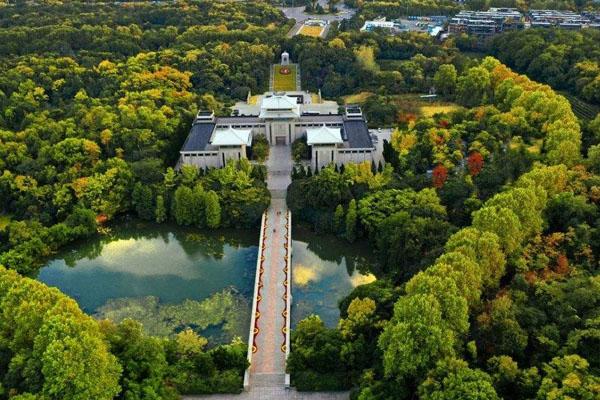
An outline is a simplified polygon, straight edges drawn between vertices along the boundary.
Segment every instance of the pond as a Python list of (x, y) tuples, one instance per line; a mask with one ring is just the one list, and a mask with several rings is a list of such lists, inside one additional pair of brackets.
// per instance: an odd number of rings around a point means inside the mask
[(350, 293), (356, 286), (372, 282), (377, 278), (370, 272), (375, 260), (366, 242), (355, 243), (351, 244), (337, 237), (318, 235), (301, 226), (295, 226), (293, 231), (292, 254), (292, 326), (296, 325), (300, 320), (312, 314), (318, 315), (328, 327), (335, 327), (340, 317), (338, 302)]
[(99, 318), (109, 318), (117, 322), (127, 318), (140, 320), (149, 334), (168, 336), (188, 325), (214, 342), (228, 342), (233, 336), (247, 337), (250, 318), (257, 253), (258, 233), (251, 231), (223, 231), (206, 233), (196, 229), (130, 221), (111, 226), (109, 234), (100, 236), (61, 252), (40, 271), (38, 279), (51, 286), (57, 287), (76, 300), (84, 311)]
[[(111, 225), (107, 233), (65, 249), (59, 253), (40, 271), (38, 279), (51, 286), (57, 287), (76, 300), (84, 311), (98, 318), (108, 318), (117, 322), (129, 317), (140, 321), (149, 334), (164, 336), (172, 335), (189, 326), (209, 339), (212, 344), (228, 342), (237, 335), (246, 341), (249, 326), (257, 255), (258, 231), (230, 230), (208, 232), (166, 224), (161, 225), (133, 220)], [(335, 237), (318, 236), (306, 229), (294, 228), (293, 239), (293, 285), (292, 324), (313, 313), (319, 315), (329, 327), (335, 326), (339, 318), (338, 302), (356, 286), (375, 280), (374, 276), (366, 272), (370, 264), (369, 249), (357, 244), (351, 245)]]

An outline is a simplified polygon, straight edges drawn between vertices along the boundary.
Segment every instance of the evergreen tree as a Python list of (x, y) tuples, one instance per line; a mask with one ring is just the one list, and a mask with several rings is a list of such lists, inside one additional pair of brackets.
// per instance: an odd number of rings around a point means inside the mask
[(167, 218), (166, 209), (165, 205), (164, 198), (162, 195), (158, 195), (156, 199), (155, 217), (156, 223), (160, 223), (164, 222)]
[(196, 225), (201, 227), (205, 226), (206, 222), (206, 215), (205, 211), (206, 207), (206, 200), (207, 194), (201, 184), (197, 184), (193, 189), (192, 202), (192, 211), (191, 209), (192, 216), (192, 223)]
[(191, 187), (193, 186), (197, 179), (199, 174), (198, 173), (198, 169), (196, 166), (192, 165), (183, 165), (180, 170), (181, 176), (181, 183), (186, 186)]
[(356, 237), (357, 210), (356, 201), (355, 199), (352, 199), (349, 205), (348, 210), (346, 216), (346, 233), (345, 231), (346, 239), (351, 243), (355, 241)]
[(146, 220), (150, 220), (154, 218), (153, 211), (153, 196), (152, 191), (149, 187), (145, 185), (138, 181), (134, 186), (132, 193), (132, 198), (134, 207), (137, 214), (139, 218)]
[(334, 229), (334, 230), (337, 234), (342, 229), (342, 225), (344, 218), (344, 209), (342, 205), (340, 204), (339, 203), (335, 210), (333, 223)]
[(307, 170), (306, 177), (309, 178), (313, 176), (312, 172), (312, 168), (309, 166), (308, 165)]
[(167, 193), (169, 193), (172, 191), (176, 184), (176, 175), (175, 171), (171, 168), (169, 167), (164, 175), (163, 185)]
[(205, 199), (205, 205), (206, 225), (210, 228), (218, 228), (220, 224), (221, 220), (221, 209), (218, 196), (215, 192), (211, 190), (206, 194)]
[(194, 211), (194, 195), (193, 190), (186, 186), (181, 186), (175, 191), (172, 210), (172, 214), (174, 218), (178, 225), (189, 225), (193, 223), (194, 219), (193, 213)]

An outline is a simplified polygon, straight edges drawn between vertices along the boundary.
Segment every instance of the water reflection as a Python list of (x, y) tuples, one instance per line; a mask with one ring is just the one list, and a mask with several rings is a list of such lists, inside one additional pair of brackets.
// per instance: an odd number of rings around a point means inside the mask
[[(60, 253), (41, 270), (38, 278), (47, 284), (56, 287), (77, 300), (83, 310), (90, 314), (96, 314), (101, 310), (104, 316), (110, 316), (117, 320), (129, 317), (137, 317), (145, 322), (150, 332), (163, 334), (175, 331), (188, 323), (197, 326), (200, 330), (222, 331), (218, 326), (235, 327), (236, 334), (240, 334), (239, 323), (232, 324), (229, 320), (249, 320), (257, 252), (258, 233), (240, 230), (205, 233), (194, 229), (129, 221), (111, 227), (109, 233), (75, 246)], [(227, 312), (220, 312), (216, 315), (191, 317), (192, 313), (182, 313), (182, 306), (204, 312), (217, 310), (217, 304), (228, 304)], [(170, 320), (175, 317), (179, 318), (177, 324), (169, 322), (168, 329), (160, 322)], [(184, 303), (187, 299), (197, 303)]]
[(311, 314), (318, 314), (328, 326), (332, 327), (336, 325), (339, 318), (338, 302), (349, 293), (356, 286), (374, 281), (376, 276), (371, 273), (374, 260), (366, 243), (350, 244), (333, 236), (317, 236), (302, 227), (295, 227), (293, 234), (292, 287), (292, 325)]
[[(57, 287), (78, 301), (83, 310), (92, 315), (114, 319), (135, 318), (142, 322), (149, 333), (168, 336), (188, 325), (216, 341), (227, 341), (234, 335), (247, 336), (252, 299), (257, 253), (258, 231), (223, 231), (208, 233), (195, 229), (130, 221), (110, 227), (109, 233), (76, 245), (58, 254), (40, 271), (39, 279), (49, 285)], [(335, 237), (317, 236), (310, 231), (295, 227), (293, 234), (293, 285), (292, 324), (313, 313), (320, 315), (328, 326), (335, 326), (339, 318), (338, 302), (356, 286), (376, 280), (371, 272), (374, 260), (366, 244), (349, 244)]]

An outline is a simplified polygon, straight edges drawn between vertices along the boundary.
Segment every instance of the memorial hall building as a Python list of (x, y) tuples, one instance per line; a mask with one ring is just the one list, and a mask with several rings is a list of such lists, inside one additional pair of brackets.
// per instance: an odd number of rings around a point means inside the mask
[(375, 147), (361, 110), (358, 106), (339, 107), (336, 102), (323, 100), (321, 96), (304, 91), (289, 91), (281, 92), (271, 91), (258, 96), (249, 96), (246, 101), (237, 103), (232, 109), (231, 117), (217, 117), (211, 112), (199, 111), (187, 138), (180, 151), (180, 165), (195, 165), (202, 168), (209, 167), (222, 167), (230, 160), (237, 160), (248, 157), (254, 137), (263, 134), (271, 146), (291, 146), (292, 142), (300, 138), (306, 138), (307, 144), (311, 149), (311, 168), (320, 168), (331, 163), (339, 165), (374, 160)]

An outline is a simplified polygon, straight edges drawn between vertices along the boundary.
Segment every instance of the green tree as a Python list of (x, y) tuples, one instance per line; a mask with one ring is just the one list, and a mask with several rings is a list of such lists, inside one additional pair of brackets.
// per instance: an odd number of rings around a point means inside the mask
[(286, 369), (291, 375), (295, 386), (300, 390), (341, 390), (348, 386), (345, 368), (340, 355), (342, 340), (339, 330), (326, 328), (323, 322), (318, 316), (312, 315), (298, 323), (292, 334), (291, 341), (291, 351), (287, 363)]
[(174, 196), (173, 205), (173, 215), (177, 224), (182, 225), (191, 225), (194, 221), (194, 195), (193, 190), (186, 186), (181, 186), (176, 189)]
[(456, 96), (459, 103), (467, 107), (474, 107), (485, 103), (490, 100), (491, 86), (490, 74), (488, 70), (482, 66), (478, 67), (474, 67), (469, 69), (465, 75), (460, 76), (457, 83)]
[(205, 201), (205, 205), (206, 225), (210, 228), (217, 228), (220, 226), (221, 218), (221, 209), (218, 196), (215, 192), (211, 190), (206, 193)]
[(109, 321), (103, 321), (101, 327), (110, 345), (111, 351), (119, 360), (123, 368), (120, 381), (122, 391), (116, 399), (137, 400), (147, 399), (151, 400), (174, 399), (179, 398), (166, 384), (165, 380), (168, 372), (168, 367), (164, 348), (160, 339), (146, 336), (140, 323), (127, 318), (117, 326)]
[[(193, 224), (202, 227), (206, 226), (207, 218), (206, 211), (207, 207), (206, 205), (207, 193), (204, 189), (201, 183), (195, 185), (192, 191), (192, 201), (190, 205), (191, 219), (191, 224)], [(211, 207), (211, 212), (216, 210), (213, 203)], [(213, 214), (210, 218), (214, 218)], [(214, 220), (210, 222), (215, 222)]]
[(193, 187), (198, 177), (198, 169), (196, 166), (190, 165), (183, 165), (180, 171), (181, 175), (181, 183), (186, 186), (191, 187)]
[(400, 297), (394, 308), (394, 316), (386, 326), (378, 341), (380, 347), (383, 352), (383, 363), (385, 376), (400, 382), (422, 376), (441, 358), (455, 356), (456, 335), (444, 321), (440, 305), (436, 298), (430, 294), (416, 294), (416, 295)]
[(155, 218), (156, 223), (161, 223), (167, 220), (167, 213), (164, 198), (162, 195), (158, 195), (156, 199)]
[(420, 385), (418, 391), (420, 399), (427, 400), (500, 400), (493, 386), (490, 376), (481, 370), (469, 368), (467, 363), (458, 359), (446, 359), (438, 362), (435, 369), (431, 370), (428, 374), (427, 378)]
[(49, 288), (39, 282), (19, 276), (16, 272), (0, 268), (0, 349), (3, 355), (2, 362), (9, 367), (0, 371), (0, 380), (4, 388), (13, 394), (32, 393), (49, 400), (75, 400), (88, 399), (111, 400), (120, 392), (118, 381), (121, 369), (115, 357), (111, 355), (95, 321), (81, 311), (75, 301), (65, 296), (56, 289)]
[(352, 199), (349, 204), (348, 209), (346, 216), (345, 223), (345, 236), (348, 241), (352, 243), (356, 240), (357, 218), (357, 211), (356, 200)]
[(438, 93), (444, 96), (450, 97), (454, 94), (456, 87), (457, 75), (456, 68), (451, 64), (444, 64), (439, 67), (438, 71), (434, 74), (434, 85)]
[(345, 220), (344, 217), (344, 210), (343, 205), (339, 204), (338, 205), (335, 210), (333, 220), (333, 227), (335, 231), (336, 232), (340, 232), (340, 230), (344, 228), (343, 224)]
[(433, 262), (443, 251), (443, 245), (451, 232), (451, 227), (448, 222), (439, 219), (420, 217), (411, 217), (408, 212), (403, 211), (396, 213), (385, 219), (379, 225), (374, 236), (378, 257), (383, 269), (397, 278), (401, 277), (406, 278), (411, 276), (421, 268)]
[(521, 244), (524, 234), (521, 224), (517, 216), (511, 209), (502, 207), (492, 206), (484, 206), (483, 208), (473, 213), (473, 227), (481, 231), (486, 231), (494, 233), (498, 236), (505, 252), (508, 254), (514, 253)]
[(363, 370), (371, 367), (377, 360), (379, 354), (377, 346), (377, 338), (381, 331), (383, 325), (376, 312), (376, 304), (374, 300), (367, 298), (362, 299), (358, 298), (354, 298), (350, 303), (347, 309), (346, 317), (340, 320), (338, 324), (338, 328), (344, 341), (342, 346), (340, 355), (343, 361), (348, 367), (349, 373), (356, 379), (362, 375)]
[(153, 212), (154, 208), (153, 203), (153, 196), (152, 191), (149, 187), (145, 185), (138, 181), (134, 186), (132, 194), (132, 199), (134, 207), (136, 212), (139, 217), (145, 220), (150, 220), (154, 218)]
[(592, 374), (588, 371), (589, 365), (585, 359), (577, 355), (565, 355), (567, 356), (553, 358), (549, 363), (544, 366), (545, 375), (542, 381), (537, 395), (537, 399), (559, 398), (588, 399), (597, 399), (600, 395), (600, 378)]

